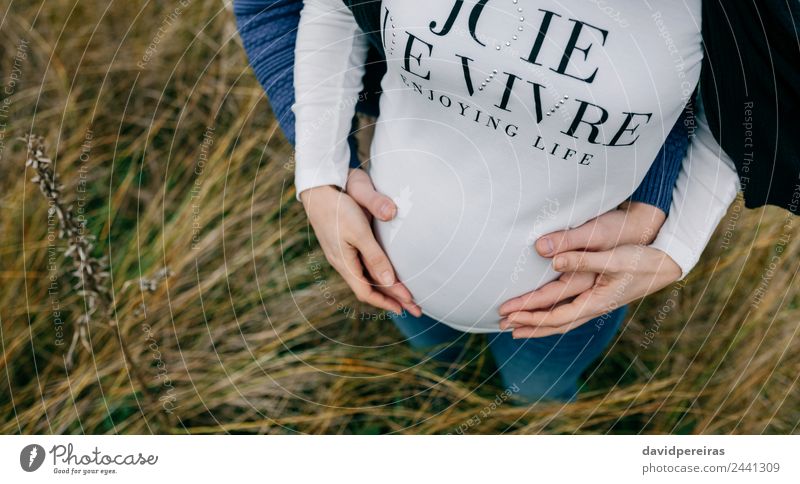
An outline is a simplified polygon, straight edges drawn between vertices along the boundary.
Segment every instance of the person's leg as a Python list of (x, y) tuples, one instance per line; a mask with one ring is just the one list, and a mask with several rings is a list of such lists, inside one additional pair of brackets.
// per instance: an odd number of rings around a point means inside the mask
[(433, 358), (441, 361), (452, 362), (456, 361), (461, 357), (468, 335), (452, 328), (425, 315), (418, 318), (404, 311), (402, 315), (392, 315), (392, 320), (401, 333), (406, 337), (408, 342), (414, 349), (424, 352)]
[(554, 335), (542, 338), (520, 339), (514, 340), (510, 332), (498, 333), (489, 336), (489, 344), (504, 385), (518, 396), (530, 402), (542, 400), (574, 400), (578, 391), (578, 379), (583, 372), (605, 349), (616, 334), (625, 315), (626, 306), (618, 309), (584, 324), (563, 335)]

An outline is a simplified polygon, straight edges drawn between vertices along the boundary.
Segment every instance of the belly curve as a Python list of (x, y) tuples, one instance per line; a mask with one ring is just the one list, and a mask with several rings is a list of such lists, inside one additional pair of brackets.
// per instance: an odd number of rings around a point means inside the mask
[[(436, 223), (438, 214), (460, 209), (456, 207), (445, 208), (440, 205), (420, 205), (418, 201), (413, 208), (405, 213), (401, 210), (396, 219), (390, 222), (375, 221), (374, 230), (377, 238), (389, 257), (401, 281), (407, 286), (425, 314), (458, 330), (477, 333), (500, 331), (498, 310), (500, 305), (507, 300), (538, 288), (560, 275), (553, 270), (549, 259), (542, 258), (533, 250), (532, 243), (536, 237), (523, 220), (511, 227), (499, 227), (494, 222), (481, 227), (469, 223), (451, 224), (444, 222)], [(461, 220), (469, 220), (474, 215), (466, 209)]]
[[(480, 333), (500, 331), (498, 308), (506, 300), (536, 289), (558, 277), (549, 260), (539, 256), (532, 246), (541, 235), (567, 228), (564, 224), (584, 223), (598, 207), (597, 201), (579, 208), (575, 206), (574, 183), (553, 183), (534, 159), (524, 158), (493, 145), (489, 153), (475, 152), (468, 156), (448, 156), (447, 152), (433, 152), (419, 147), (435, 144), (430, 138), (435, 135), (441, 146), (456, 146), (467, 142), (460, 132), (448, 137), (447, 133), (407, 126), (403, 119), (378, 123), (371, 149), (369, 172), (376, 190), (392, 198), (398, 207), (397, 217), (390, 222), (374, 221), (373, 228), (377, 238), (389, 257), (401, 281), (407, 286), (425, 314), (458, 330)], [(393, 131), (401, 132), (402, 136), (393, 135)]]

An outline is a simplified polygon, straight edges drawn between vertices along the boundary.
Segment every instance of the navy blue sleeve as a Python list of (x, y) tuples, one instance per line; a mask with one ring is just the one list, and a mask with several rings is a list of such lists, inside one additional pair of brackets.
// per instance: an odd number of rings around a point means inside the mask
[(295, 145), (295, 118), (291, 108), (294, 103), (293, 66), (297, 29), (303, 4), (302, 0), (234, 0), (234, 8), (238, 29), (251, 66), (258, 80), (266, 92), (274, 114), (289, 142)]
[[(291, 108), (295, 102), (293, 70), (295, 57), (294, 52), (300, 15), (303, 5), (302, 0), (234, 0), (234, 11), (240, 36), (250, 64), (259, 82), (267, 94), (273, 112), (289, 142), (295, 145), (295, 117)], [(360, 166), (353, 136), (349, 140), (351, 147), (351, 168)]]
[(645, 177), (630, 199), (632, 201), (645, 203), (659, 208), (668, 215), (672, 200), (674, 187), (682, 165), (688, 146), (688, 129), (686, 125), (686, 112), (684, 111), (673, 127)]

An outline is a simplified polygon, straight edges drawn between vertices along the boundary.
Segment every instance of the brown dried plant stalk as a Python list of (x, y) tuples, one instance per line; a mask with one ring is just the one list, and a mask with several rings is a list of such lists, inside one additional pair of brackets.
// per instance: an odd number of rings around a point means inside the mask
[[(76, 320), (72, 340), (65, 357), (65, 364), (68, 371), (73, 367), (75, 354), (78, 342), (88, 351), (92, 351), (88, 336), (89, 326), (93, 319), (103, 320), (116, 332), (126, 363), (146, 394), (151, 398), (153, 404), (157, 405), (155, 398), (147, 391), (148, 386), (131, 355), (116, 323), (114, 299), (109, 286), (109, 272), (108, 257), (94, 257), (96, 237), (92, 234), (87, 232), (86, 221), (75, 216), (72, 204), (62, 198), (63, 185), (60, 184), (51, 158), (47, 156), (43, 136), (30, 134), (23, 138), (27, 145), (27, 155), (26, 166), (32, 168), (37, 174), (30, 180), (38, 185), (41, 192), (49, 202), (48, 217), (57, 217), (59, 229), (59, 238), (66, 242), (67, 247), (63, 255), (72, 262), (71, 275), (76, 281), (73, 287), (83, 299), (85, 307)], [(163, 268), (150, 278), (142, 278), (137, 282), (141, 291), (154, 292), (162, 281), (171, 275), (169, 268)], [(132, 285), (132, 281), (127, 281), (123, 287), (123, 291)], [(161, 421), (164, 416), (156, 412)]]
[(95, 236), (86, 232), (85, 222), (78, 220), (74, 215), (73, 206), (62, 201), (62, 189), (52, 165), (52, 161), (46, 154), (46, 148), (42, 136), (29, 135), (24, 138), (27, 144), (27, 158), (26, 165), (34, 170), (36, 175), (30, 180), (39, 186), (41, 192), (49, 202), (48, 217), (56, 216), (59, 227), (59, 238), (66, 241), (68, 247), (63, 255), (73, 261), (72, 275), (76, 280), (74, 288), (85, 301), (85, 310), (77, 319), (72, 341), (66, 356), (67, 367), (71, 368), (74, 361), (74, 352), (79, 340), (87, 351), (92, 351), (88, 339), (88, 325), (99, 309), (102, 311), (102, 319), (111, 320), (112, 300), (107, 284), (109, 276), (107, 257), (93, 257), (92, 253), (95, 247)]

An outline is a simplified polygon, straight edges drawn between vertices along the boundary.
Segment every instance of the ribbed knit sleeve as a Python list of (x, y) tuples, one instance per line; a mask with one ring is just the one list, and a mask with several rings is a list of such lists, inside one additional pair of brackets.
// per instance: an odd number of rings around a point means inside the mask
[(657, 155), (651, 167), (640, 185), (631, 197), (631, 201), (641, 202), (660, 208), (667, 216), (672, 202), (674, 186), (680, 172), (682, 163), (688, 147), (688, 130), (685, 123), (685, 111), (678, 119)]
[(251, 66), (258, 80), (266, 92), (274, 114), (289, 142), (295, 145), (295, 116), (291, 109), (295, 101), (293, 72), (297, 29), (303, 4), (302, 0), (234, 0), (234, 11), (240, 35)]

